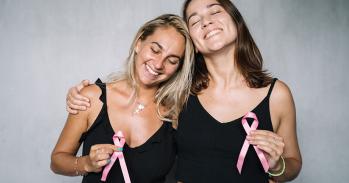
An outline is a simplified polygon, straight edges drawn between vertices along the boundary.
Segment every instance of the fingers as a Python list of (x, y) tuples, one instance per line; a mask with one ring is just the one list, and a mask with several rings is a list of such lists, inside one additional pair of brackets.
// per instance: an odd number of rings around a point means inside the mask
[(67, 111), (68, 109), (68, 108), (72, 110), (73, 111), (79, 112), (78, 111), (78, 110), (83, 111), (87, 109), (86, 106), (82, 106), (79, 102), (75, 102), (79, 104), (75, 104), (71, 103), (71, 100), (67, 100), (66, 102), (67, 106)]
[(282, 140), (282, 137), (281, 137), (275, 133), (270, 131), (264, 130), (253, 130), (250, 135), (260, 135), (269, 137), (274, 138), (280, 140)]
[(100, 167), (97, 169), (100, 169), (110, 163), (110, 159), (109, 158), (107, 159), (98, 161), (96, 164), (97, 167)]
[(93, 171), (96, 172), (100, 171), (101, 168), (109, 163), (110, 163), (110, 158), (112, 154), (116, 151), (116, 146), (111, 144), (96, 144), (98, 145), (93, 145), (90, 150), (89, 159), (90, 160)]
[(69, 113), (76, 114), (77, 114), (79, 110), (85, 110), (90, 106), (89, 99), (80, 94), (81, 89), (89, 85), (89, 81), (88, 80), (84, 80), (76, 86), (69, 89), (68, 93), (66, 97), (66, 109)]
[(260, 135), (252, 134), (247, 136), (247, 140), (251, 141), (249, 142), (255, 145), (268, 145), (268, 146), (280, 149), (283, 149), (284, 143), (282, 138), (277, 138), (270, 135)]
[(78, 91), (81, 91), (81, 89), (89, 85), (90, 83), (90, 81), (88, 80), (82, 80), (77, 86)]
[(71, 109), (67, 103), (66, 107), (66, 111), (71, 114), (76, 114), (79, 112), (77, 110), (73, 110), (72, 107)]
[(79, 104), (75, 102), (73, 101), (80, 101), (85, 102), (86, 106), (89, 106), (89, 99), (86, 97), (80, 94), (80, 93), (81, 88), (79, 91), (78, 86), (77, 86), (70, 88), (68, 94), (67, 93), (67, 98), (68, 100), (72, 100), (74, 104)]
[(275, 133), (269, 131), (261, 130), (254, 130), (256, 131), (251, 131), (251, 134), (246, 137), (249, 142), (254, 145), (260, 145), (267, 146), (278, 152), (278, 154), (283, 153), (284, 144), (283, 139), (283, 138), (279, 136)]
[(260, 149), (267, 153), (269, 158), (269, 162), (272, 168), (276, 163), (277, 163), (283, 153), (285, 144), (284, 143), (283, 138), (281, 137), (275, 133), (269, 131), (263, 130), (254, 130), (256, 131), (251, 131), (251, 132), (246, 138), (249, 142), (251, 144), (256, 146)]
[(110, 154), (111, 154), (116, 151), (117, 151), (117, 147), (115, 145), (111, 144), (97, 144), (92, 146), (90, 151), (97, 151), (98, 149), (98, 152), (104, 152)]

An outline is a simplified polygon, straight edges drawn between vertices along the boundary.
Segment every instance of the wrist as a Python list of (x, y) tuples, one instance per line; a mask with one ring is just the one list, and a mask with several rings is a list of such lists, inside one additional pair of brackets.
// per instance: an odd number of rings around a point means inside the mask
[(74, 164), (74, 169), (75, 173), (74, 171), (75, 176), (82, 176), (86, 175), (89, 171), (87, 171), (86, 166), (86, 157), (75, 157)]
[(82, 156), (81, 159), (82, 167), (81, 165), (82, 170), (86, 173), (92, 172), (91, 163), (89, 157), (90, 156)]
[(274, 167), (270, 168), (269, 167), (269, 172), (280, 172), (282, 169), (282, 161), (281, 156), (278, 161)]
[(275, 177), (283, 175), (285, 171), (285, 161), (283, 157), (281, 155), (278, 163), (274, 168), (270, 169), (269, 169), (268, 173), (270, 177)]

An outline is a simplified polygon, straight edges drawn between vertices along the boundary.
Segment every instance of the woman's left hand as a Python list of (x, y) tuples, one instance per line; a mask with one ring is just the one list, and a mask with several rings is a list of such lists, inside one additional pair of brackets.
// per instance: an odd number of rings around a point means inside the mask
[(266, 153), (266, 157), (268, 161), (269, 165), (269, 170), (279, 170), (281, 165), (280, 161), (281, 157), (282, 153), (283, 155), (285, 145), (282, 137), (273, 132), (265, 130), (253, 130), (246, 138), (250, 144), (256, 146), (260, 149)]

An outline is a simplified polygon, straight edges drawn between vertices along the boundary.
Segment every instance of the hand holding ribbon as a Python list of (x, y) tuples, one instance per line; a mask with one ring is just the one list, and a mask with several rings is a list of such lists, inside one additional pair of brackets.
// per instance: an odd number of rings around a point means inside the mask
[[(104, 181), (106, 181), (107, 176), (111, 168), (117, 159), (119, 159), (120, 166), (122, 171), (125, 182), (126, 183), (131, 183), (124, 156), (122, 151), (115, 151), (111, 157), (111, 162), (105, 167), (103, 171), (101, 180)], [(114, 143), (117, 147), (118, 148), (122, 150), (123, 147), (125, 143), (125, 139), (122, 132), (120, 131), (118, 131), (115, 135), (114, 133), (113, 139)]]
[[(257, 116), (252, 112), (248, 112), (242, 119), (242, 123), (243, 127), (247, 134), (248, 135), (250, 134), (251, 130), (256, 130), (259, 124), (259, 122)], [(251, 145), (247, 139), (245, 139), (244, 143), (241, 150), (238, 158), (237, 165), (236, 165), (239, 172), (241, 175), (241, 172), (245, 157), (247, 153), (249, 146), (250, 145)], [(264, 154), (258, 147), (254, 146), (253, 147), (255, 150), (259, 159), (262, 164), (264, 171), (267, 172), (269, 168), (269, 165)], [(246, 118), (253, 118), (254, 120), (250, 128)]]

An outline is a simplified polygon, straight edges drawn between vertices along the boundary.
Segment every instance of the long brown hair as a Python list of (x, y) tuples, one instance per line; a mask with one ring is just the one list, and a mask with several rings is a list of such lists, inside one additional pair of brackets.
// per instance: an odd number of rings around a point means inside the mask
[[(225, 10), (231, 17), (235, 24), (237, 28), (237, 37), (235, 54), (235, 58), (237, 67), (245, 79), (249, 87), (253, 88), (257, 88), (264, 87), (270, 84), (272, 79), (269, 73), (265, 70), (263, 70), (263, 59), (259, 50), (253, 39), (243, 18), (239, 11), (235, 6), (230, 0), (216, 0)], [(196, 59), (192, 86), (191, 89), (192, 93), (198, 94), (199, 92), (208, 87), (209, 83), (208, 71), (202, 54), (199, 51), (195, 56)], [(183, 8), (183, 18), (187, 23), (187, 15), (186, 11), (189, 5), (192, 0), (185, 0)]]

